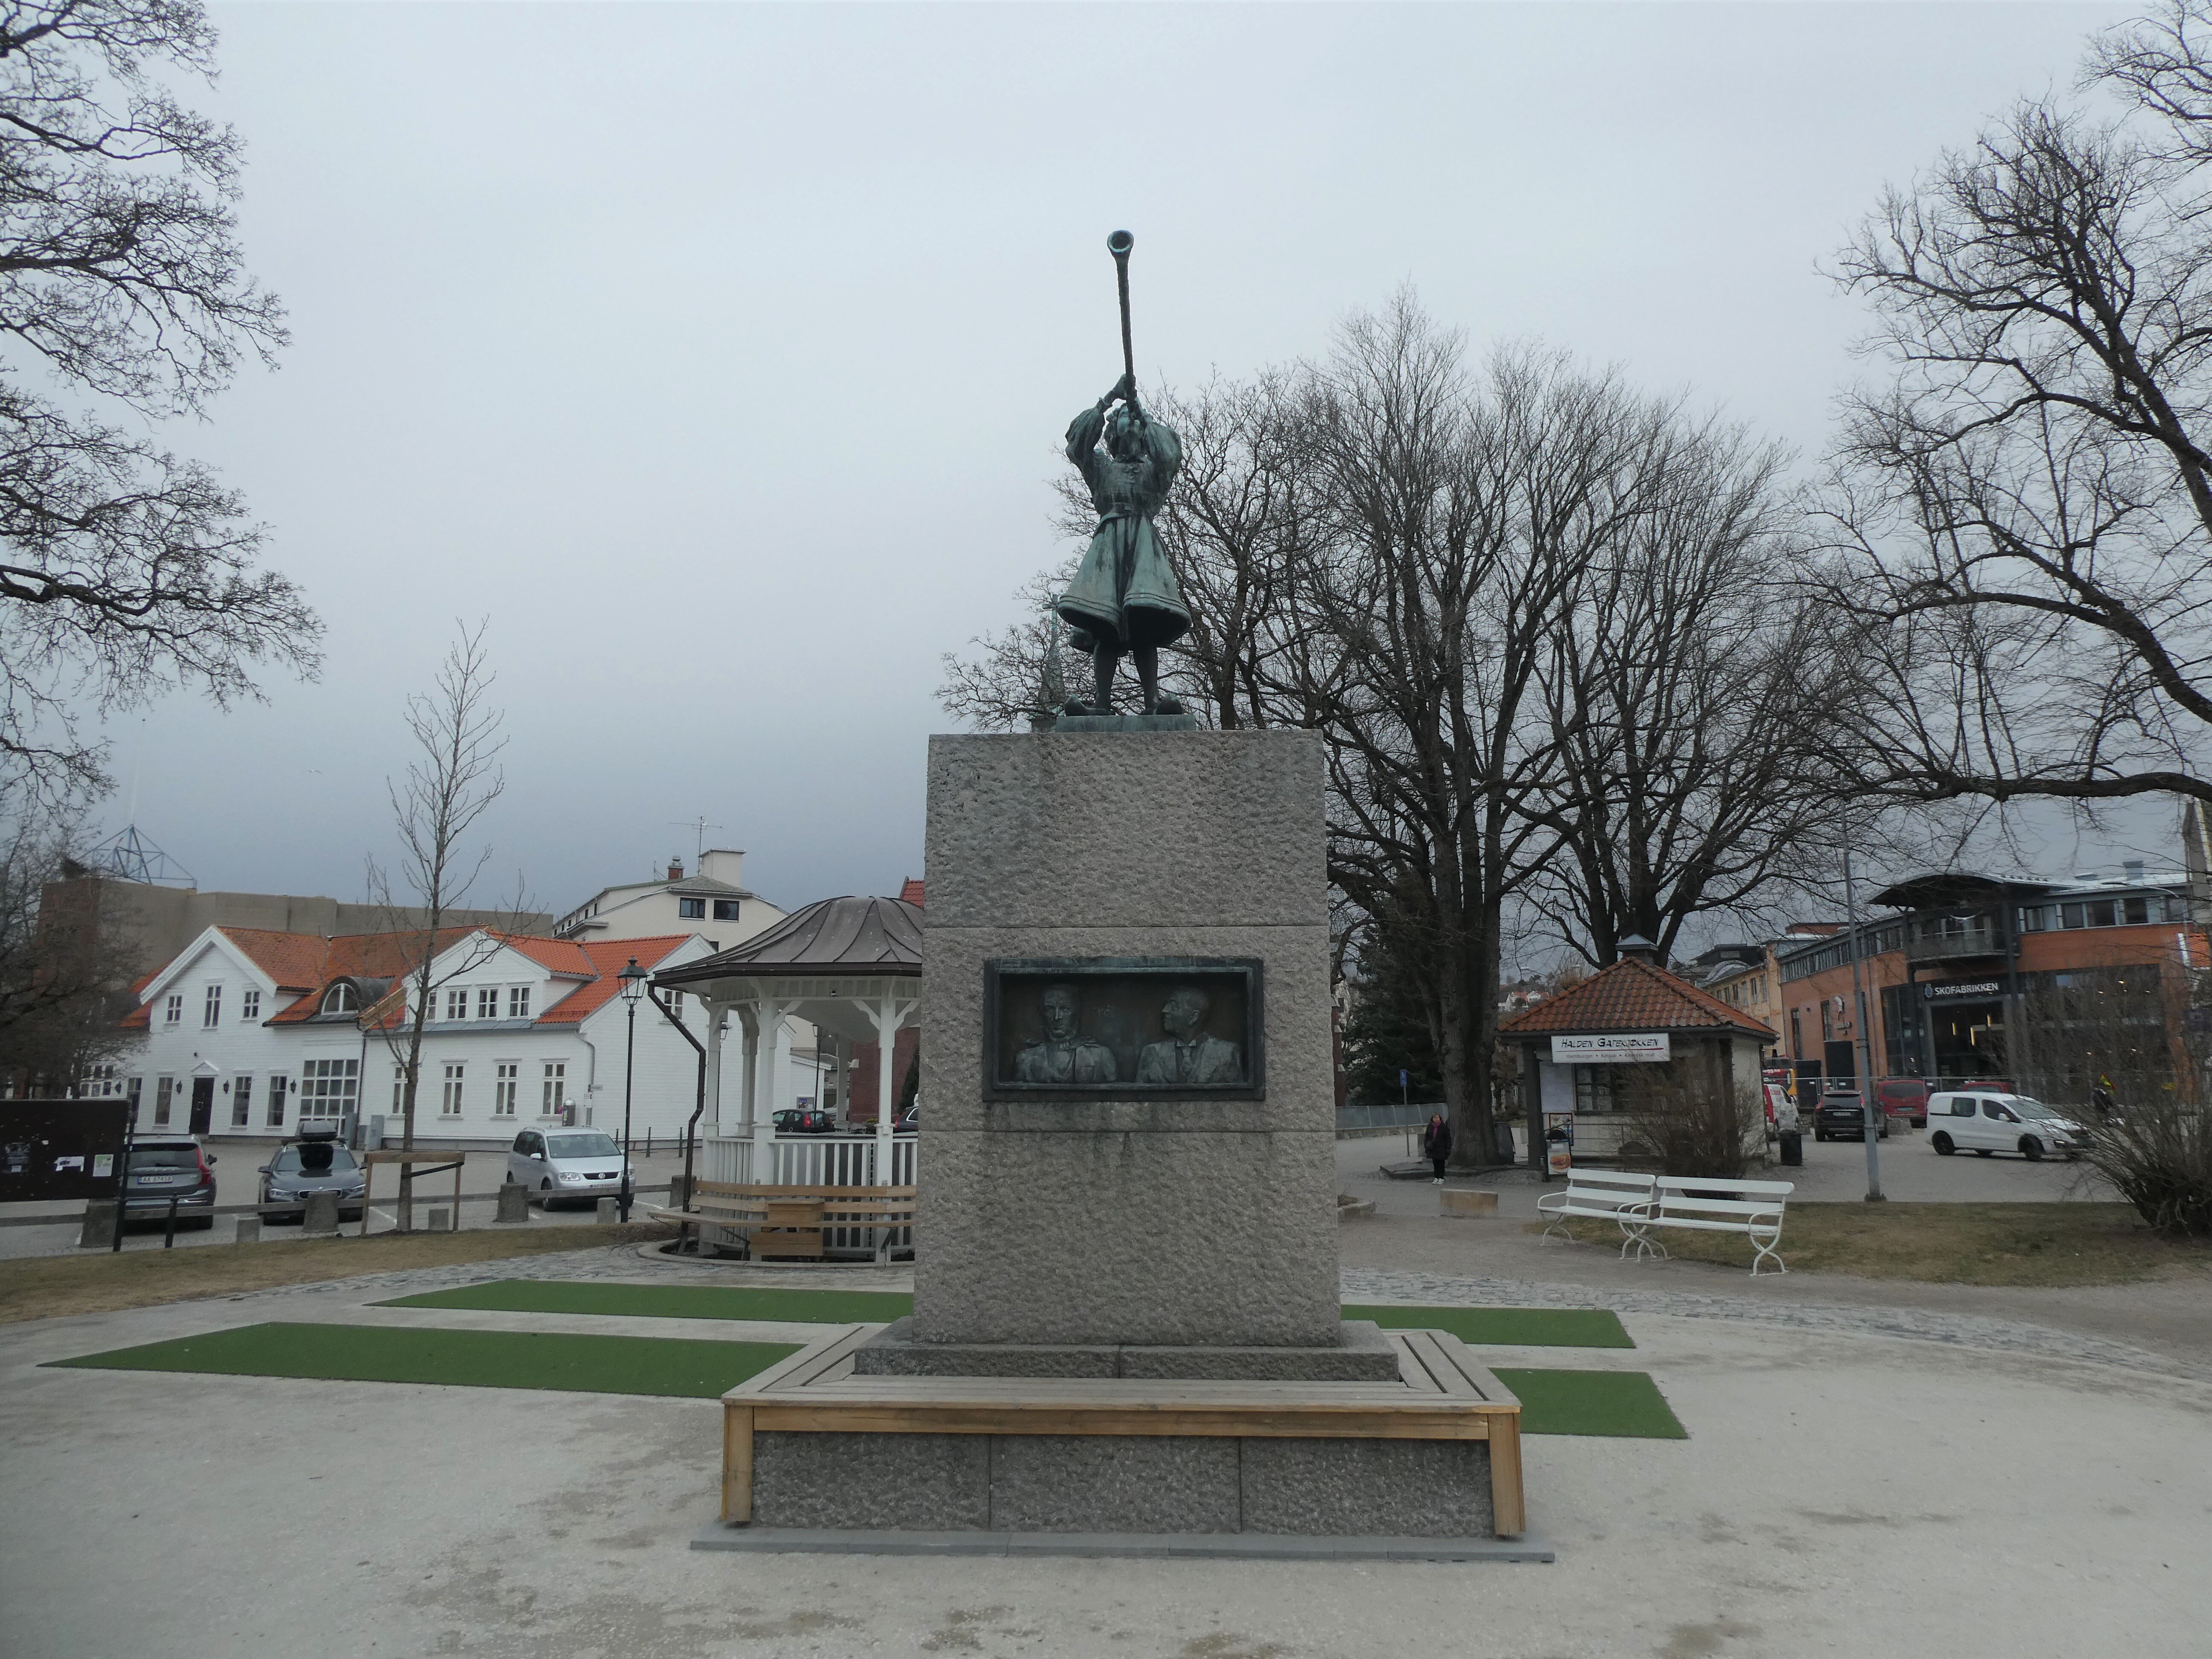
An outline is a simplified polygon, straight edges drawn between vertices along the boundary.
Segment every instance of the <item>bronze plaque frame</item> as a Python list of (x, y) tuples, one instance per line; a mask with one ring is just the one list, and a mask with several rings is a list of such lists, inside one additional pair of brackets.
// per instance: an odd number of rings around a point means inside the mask
[[(1265, 1099), (1266, 1091), (1262, 961), (1259, 957), (1171, 957), (996, 958), (986, 960), (981, 1076), (984, 1098), (1002, 1100), (1106, 1099), (1111, 1100)], [(1148, 1050), (1170, 1042), (1161, 1012), (1171, 993), (1188, 985), (1203, 991), (1209, 1004), (1200, 1034), (1212, 1040), (1216, 1057), (1224, 1043), (1237, 1048), (1241, 1069), (1234, 1081), (1138, 1082)], [(1095, 1050), (1104, 1049), (1113, 1056), (1113, 1077), (1059, 1081), (1017, 1075), (1022, 1049), (1041, 1046), (1044, 1036), (1041, 1011), (1043, 991), (1054, 982), (1072, 985), (1079, 997), (1075, 1038), (1091, 1070), (1104, 1070)]]

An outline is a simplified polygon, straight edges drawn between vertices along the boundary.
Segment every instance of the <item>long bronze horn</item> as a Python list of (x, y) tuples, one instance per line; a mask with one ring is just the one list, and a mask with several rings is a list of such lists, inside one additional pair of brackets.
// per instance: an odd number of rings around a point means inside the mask
[(1134, 384), (1129, 295), (1128, 262), (1133, 246), (1133, 235), (1127, 230), (1118, 230), (1110, 234), (1107, 240), (1108, 249), (1116, 263), (1122, 343), (1124, 349), (1125, 372), (1133, 388)]

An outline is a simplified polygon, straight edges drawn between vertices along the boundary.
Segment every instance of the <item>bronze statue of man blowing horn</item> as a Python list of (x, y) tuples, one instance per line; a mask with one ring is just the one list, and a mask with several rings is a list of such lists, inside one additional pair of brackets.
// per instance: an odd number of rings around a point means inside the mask
[(1127, 231), (1116, 231), (1107, 243), (1117, 265), (1125, 362), (1125, 374), (1103, 398), (1075, 417), (1067, 432), (1066, 453), (1084, 477), (1100, 519), (1073, 582), (1055, 604), (1058, 615), (1073, 629), (1073, 644), (1093, 655), (1094, 699), (1069, 701), (1065, 711), (1071, 715), (1111, 714), (1115, 672), (1123, 654), (1133, 655), (1146, 714), (1181, 714), (1181, 703), (1158, 690), (1158, 651), (1187, 632), (1192, 621), (1152, 522), (1180, 468), (1182, 451), (1175, 430), (1146, 413), (1138, 398), (1131, 346), (1127, 265), (1133, 239)]

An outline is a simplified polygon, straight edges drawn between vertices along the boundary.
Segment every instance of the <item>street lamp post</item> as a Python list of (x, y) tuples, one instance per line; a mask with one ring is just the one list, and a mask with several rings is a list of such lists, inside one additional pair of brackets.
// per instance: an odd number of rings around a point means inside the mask
[(1879, 1106), (1875, 1091), (1868, 1022), (1868, 1004), (1862, 976), (1860, 937), (1849, 844), (1843, 847), (1843, 863), (1855, 1008), (1854, 1039), (1858, 1058), (1859, 1083), (1863, 1106), (1863, 1138), (1866, 1150), (1868, 1188), (1865, 1198), (1869, 1202), (1887, 1201), (1881, 1182), (1878, 1147)]
[(628, 1013), (628, 1038), (625, 1063), (625, 1090), (623, 1146), (623, 1167), (619, 1200), (620, 1218), (625, 1224), (629, 1220), (632, 1203), (633, 1181), (630, 1160), (635, 1017), (638, 1003), (644, 993), (647, 976), (633, 956), (620, 975), (621, 993)]

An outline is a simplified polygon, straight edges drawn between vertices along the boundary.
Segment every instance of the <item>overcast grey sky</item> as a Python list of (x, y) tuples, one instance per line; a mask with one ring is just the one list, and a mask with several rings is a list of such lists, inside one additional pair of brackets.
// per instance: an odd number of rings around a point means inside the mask
[(244, 225), (252, 266), (287, 300), (295, 340), (276, 374), (249, 374), (175, 444), (217, 465), (273, 528), (272, 561), (303, 583), (331, 627), (321, 683), (269, 682), (270, 705), (222, 716), (183, 696), (118, 724), (114, 827), (127, 812), (207, 886), (358, 895), (362, 854), (389, 844), (383, 778), (406, 761), (401, 713), (464, 617), (487, 617), (511, 738), (508, 794), (486, 821), (497, 874), (558, 911), (693, 844), (674, 822), (705, 815), (714, 843), (749, 848), (748, 884), (786, 906), (921, 873), (922, 775), (941, 653), (1011, 619), (1011, 591), (1054, 553), (1048, 485), (1063, 426), (1120, 372), (1109, 229), (1130, 227), (1139, 374), (1181, 384), (1322, 350), (1334, 321), (1410, 279), (1431, 310), (1477, 342), (1534, 336), (1660, 388), (1686, 388), (1810, 453), (1820, 449), (1861, 316), (1817, 269), (1858, 214), (2017, 94), (2069, 81), (2084, 34), (2130, 9), (2115, 6), (811, 7), (258, 4), (217, 6), (224, 80), (201, 100), (249, 140)]

